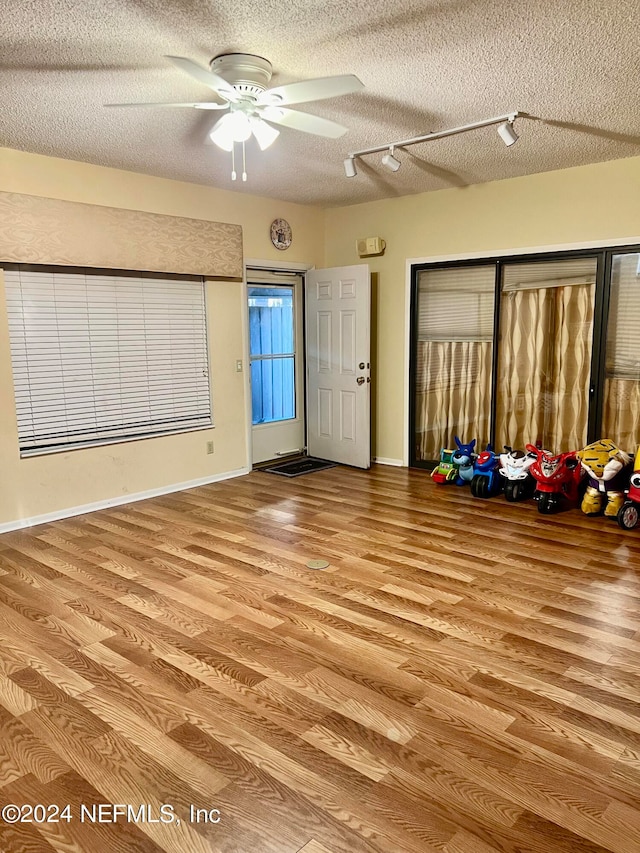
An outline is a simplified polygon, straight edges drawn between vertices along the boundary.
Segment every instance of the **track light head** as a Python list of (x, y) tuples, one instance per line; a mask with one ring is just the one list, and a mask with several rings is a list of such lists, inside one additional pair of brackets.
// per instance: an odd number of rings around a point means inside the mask
[(513, 119), (511, 119), (497, 126), (497, 130), (505, 145), (510, 146), (514, 144), (518, 141), (519, 137), (514, 128), (513, 123)]
[(355, 163), (354, 158), (348, 156), (344, 161), (344, 167), (345, 173), (347, 177), (354, 177), (357, 175), (357, 171)]
[(394, 172), (398, 171), (402, 163), (393, 155), (394, 149), (392, 145), (387, 152), (382, 158), (382, 163), (389, 169)]

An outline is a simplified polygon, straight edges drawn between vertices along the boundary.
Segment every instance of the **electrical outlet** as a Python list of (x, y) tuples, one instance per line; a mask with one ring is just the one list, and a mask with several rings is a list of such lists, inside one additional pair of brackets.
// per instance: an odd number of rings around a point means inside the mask
[(207, 454), (213, 454), (214, 452), (214, 442), (211, 440), (206, 442), (206, 450)]
[(236, 360), (236, 372), (242, 372), (243, 370), (243, 362), (241, 359), (237, 359), (239, 360)]

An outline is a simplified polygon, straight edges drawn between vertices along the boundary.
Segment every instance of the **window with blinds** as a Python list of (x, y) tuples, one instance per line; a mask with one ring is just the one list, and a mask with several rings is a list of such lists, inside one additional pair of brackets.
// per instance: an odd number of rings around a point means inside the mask
[(491, 340), (493, 336), (495, 280), (495, 265), (423, 270), (418, 278), (418, 340)]
[(640, 379), (640, 254), (636, 253), (614, 255), (612, 259), (611, 292), (607, 334), (606, 365), (607, 375), (614, 378)]
[(25, 456), (204, 428), (212, 426), (203, 280), (138, 274), (129, 275), (14, 266), (4, 270), (20, 452)]
[(464, 442), (475, 438), (481, 448), (489, 441), (491, 409), (494, 312), (496, 271), (494, 264), (422, 270), (419, 274), (415, 307), (416, 321), (414, 405), (415, 423), (414, 458), (417, 462), (438, 459), (441, 449), (453, 446), (454, 436), (459, 434)]

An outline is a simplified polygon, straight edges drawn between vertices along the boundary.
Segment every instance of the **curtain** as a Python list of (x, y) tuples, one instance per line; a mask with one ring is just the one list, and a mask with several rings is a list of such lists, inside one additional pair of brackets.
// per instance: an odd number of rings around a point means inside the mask
[(416, 457), (421, 460), (434, 460), (439, 458), (441, 447), (452, 447), (455, 433), (465, 442), (475, 437), (479, 446), (485, 446), (489, 439), (492, 360), (492, 341), (419, 341), (417, 353), (416, 388)]
[(587, 428), (594, 293), (594, 285), (574, 285), (515, 290), (503, 293), (501, 315), (501, 335), (498, 376), (496, 436), (499, 446), (506, 444), (521, 448), (527, 443), (541, 442), (544, 447), (557, 452), (579, 448), (586, 444)]
[(602, 435), (615, 441), (621, 449), (634, 453), (640, 441), (640, 382), (634, 379), (607, 377), (604, 384), (604, 401), (602, 419)]

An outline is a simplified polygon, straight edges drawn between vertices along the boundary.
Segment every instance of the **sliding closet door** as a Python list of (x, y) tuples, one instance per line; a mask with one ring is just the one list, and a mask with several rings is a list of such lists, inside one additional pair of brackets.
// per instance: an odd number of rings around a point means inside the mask
[(413, 390), (414, 434), (414, 464), (439, 459), (441, 447), (452, 447), (456, 433), (464, 442), (475, 438), (482, 447), (488, 442), (490, 433), (495, 283), (495, 264), (422, 270), (418, 273), (414, 317), (414, 386)]
[(612, 259), (609, 312), (607, 328), (605, 370), (602, 421), (602, 435), (611, 438), (627, 451), (634, 452), (640, 442), (640, 253), (614, 254)]
[(541, 443), (543, 447), (556, 452), (577, 449), (587, 443), (591, 374), (591, 363), (597, 257), (568, 260), (505, 264), (503, 269), (500, 317), (500, 341), (498, 359), (496, 434), (498, 446), (506, 444), (521, 448), (527, 443)]

